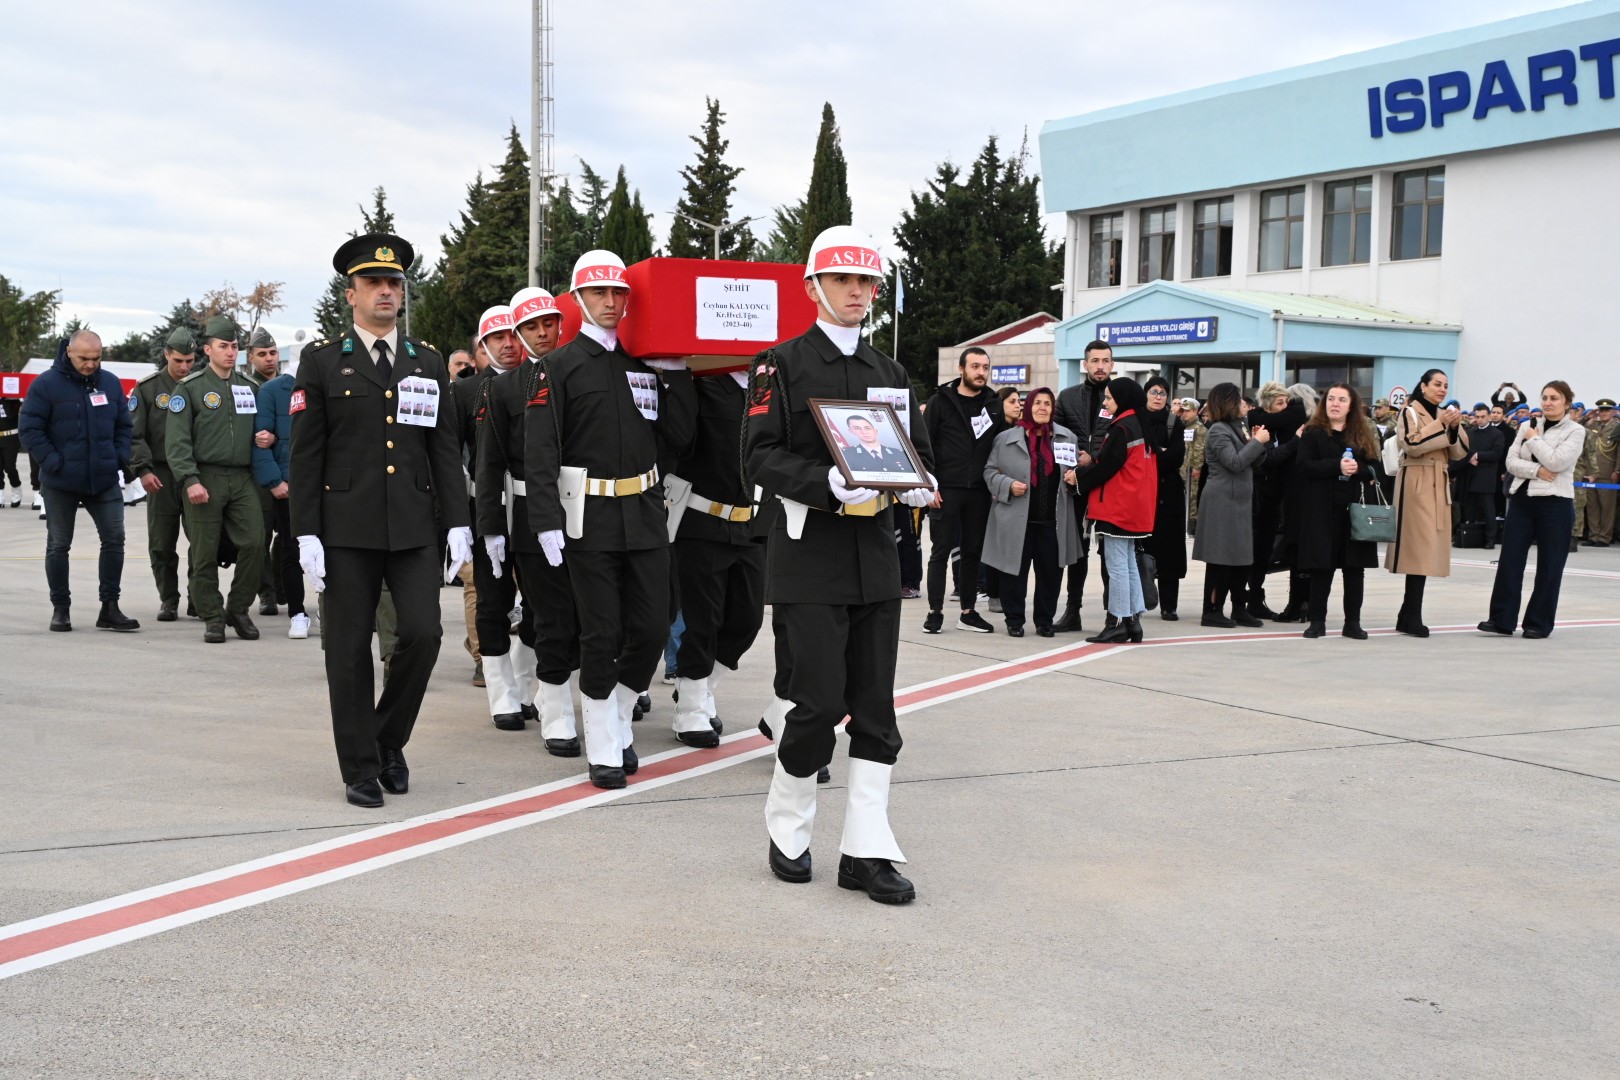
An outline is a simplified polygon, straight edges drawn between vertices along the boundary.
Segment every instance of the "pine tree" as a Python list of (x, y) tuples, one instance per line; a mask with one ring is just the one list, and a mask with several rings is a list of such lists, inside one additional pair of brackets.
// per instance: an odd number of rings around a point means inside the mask
[(609, 197), (598, 241), (599, 246), (618, 255), (627, 266), (652, 256), (654, 247), (647, 215), (642, 207), (639, 190), (631, 197), (624, 168), (620, 166), (614, 187)]
[(585, 221), (585, 233), (592, 248), (599, 244), (609, 202), (608, 187), (605, 178), (590, 167), (588, 163), (580, 158), (582, 211)]
[(763, 262), (795, 263), (803, 260), (801, 240), (803, 233), (804, 201), (776, 207), (773, 213), (772, 229), (764, 242), (756, 249), (754, 257)]
[[(732, 213), (731, 198), (736, 189), (734, 182), (744, 169), (727, 165), (723, 159), (730, 142), (720, 136), (725, 117), (717, 101), (706, 98), (707, 112), (701, 135), (688, 137), (698, 146), (697, 162), (681, 171), (686, 190), (676, 204), (677, 215), (671, 224), (666, 249), (670, 257), (709, 258), (714, 256), (713, 231), (689, 222), (679, 214), (718, 225), (730, 223)], [(750, 230), (743, 226), (727, 230), (721, 235), (719, 257), (725, 259), (747, 259), (752, 257), (756, 239)]]
[(840, 133), (830, 103), (825, 102), (808, 191), (804, 201), (799, 250), (795, 261), (805, 262), (815, 237), (829, 227), (852, 224), (852, 207), (847, 188), (847, 166), (841, 147)]
[[(1002, 159), (997, 139), (991, 136), (964, 178), (960, 169), (949, 161), (941, 163), (921, 194), (914, 192), (895, 234), (907, 257), (903, 267), (907, 308), (900, 316), (900, 361), (922, 386), (936, 382), (938, 349), (1043, 310), (1054, 301), (1050, 286), (1061, 279), (1060, 258), (1046, 243), (1041, 226), (1037, 178), (1027, 172), (1027, 145), (1016, 158)], [(892, 305), (894, 294), (892, 280), (883, 292), (883, 318), (873, 343), (885, 352), (893, 349)]]

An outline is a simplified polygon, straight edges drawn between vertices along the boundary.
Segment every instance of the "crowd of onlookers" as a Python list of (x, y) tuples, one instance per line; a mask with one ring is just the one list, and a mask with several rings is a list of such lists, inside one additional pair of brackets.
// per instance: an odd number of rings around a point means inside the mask
[[(1509, 382), (1469, 409), (1451, 395), (1446, 373), (1430, 369), (1405, 400), (1377, 399), (1368, 407), (1354, 386), (1266, 383), (1252, 394), (1229, 382), (1211, 387), (1206, 399), (1171, 398), (1167, 380), (1115, 378), (1109, 346), (1095, 341), (1085, 352), (1083, 380), (1061, 392), (989, 387), (989, 358), (978, 348), (962, 353), (959, 377), (939, 387), (926, 410), (941, 481), (940, 503), (926, 515), (933, 528), (925, 632), (943, 630), (946, 566), (954, 566), (959, 629), (985, 633), (995, 629), (977, 609), (981, 594), (1012, 636), (1078, 631), (1093, 547), (1099, 551), (1106, 615), (1094, 642), (1142, 641), (1141, 614), (1155, 610), (1167, 622), (1179, 619), (1180, 583), (1189, 570), (1186, 536), (1193, 536), (1191, 559), (1205, 564), (1198, 616), (1205, 627), (1259, 627), (1268, 622), (1305, 624), (1305, 637), (1324, 636), (1333, 578), (1341, 579), (1343, 636), (1361, 639), (1365, 571), (1380, 564), (1405, 578), (1396, 630), (1427, 637), (1423, 608), (1426, 579), (1449, 574), (1453, 547), (1501, 549), (1490, 614), (1479, 629), (1541, 638), (1552, 631), (1564, 558), (1582, 542), (1598, 548), (1612, 544), (1620, 462), (1615, 401), (1602, 397), (1589, 408), (1563, 382), (1551, 381), (1535, 401)], [(908, 596), (921, 595), (921, 515), (901, 523), (899, 535)], [(1530, 547), (1539, 549), (1534, 596), (1520, 621), (1519, 592)]]

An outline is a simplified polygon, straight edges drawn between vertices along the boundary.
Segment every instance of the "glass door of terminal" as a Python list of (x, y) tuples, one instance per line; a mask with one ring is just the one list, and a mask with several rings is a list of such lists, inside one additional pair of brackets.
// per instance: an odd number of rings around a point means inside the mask
[(1192, 364), (1179, 362), (1167, 365), (1174, 397), (1195, 397), (1202, 403), (1214, 386), (1224, 382), (1234, 383), (1247, 392), (1257, 388), (1259, 375), (1259, 356), (1244, 357), (1234, 356), (1208, 360)]

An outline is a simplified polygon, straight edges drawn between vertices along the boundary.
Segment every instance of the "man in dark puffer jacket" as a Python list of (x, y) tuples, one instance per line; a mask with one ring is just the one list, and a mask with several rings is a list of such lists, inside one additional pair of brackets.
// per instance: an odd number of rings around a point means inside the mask
[(40, 475), (47, 520), (45, 568), (53, 610), (51, 631), (70, 631), (69, 555), (78, 507), (86, 508), (100, 536), (99, 583), (101, 606), (97, 628), (119, 631), (137, 631), (140, 623), (123, 615), (118, 604), (124, 555), (124, 508), (118, 470), (127, 467), (132, 451), (132, 424), (120, 381), (101, 367), (102, 342), (94, 332), (80, 331), (61, 344), (53, 369), (33, 380), (22, 409), (18, 434), (31, 458), (41, 463)]

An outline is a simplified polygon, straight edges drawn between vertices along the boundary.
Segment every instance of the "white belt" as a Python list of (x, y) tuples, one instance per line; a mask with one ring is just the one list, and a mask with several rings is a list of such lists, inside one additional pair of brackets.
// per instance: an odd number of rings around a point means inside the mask
[(618, 479), (606, 479), (587, 476), (584, 485), (584, 494), (591, 496), (620, 497), (633, 496), (649, 490), (658, 482), (658, 470), (655, 466), (646, 472), (634, 477)]
[[(841, 504), (836, 510), (831, 512), (841, 516), (870, 517), (875, 516), (883, 509), (891, 505), (896, 501), (894, 496), (886, 494), (879, 494), (876, 498), (853, 504)], [(820, 506), (812, 506), (811, 509), (826, 510)]]
[(749, 506), (735, 506), (710, 500), (693, 492), (688, 494), (684, 505), (690, 509), (733, 522), (749, 522), (753, 515), (753, 508)]
[(510, 483), (510, 489), (512, 494), (522, 497), (526, 497), (526, 481), (513, 479)]

